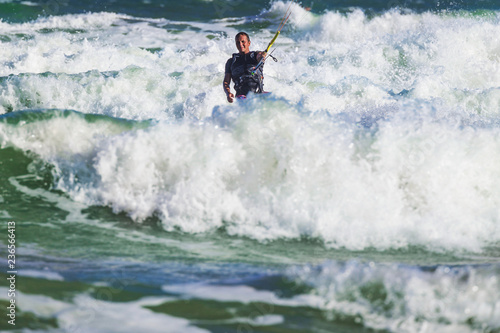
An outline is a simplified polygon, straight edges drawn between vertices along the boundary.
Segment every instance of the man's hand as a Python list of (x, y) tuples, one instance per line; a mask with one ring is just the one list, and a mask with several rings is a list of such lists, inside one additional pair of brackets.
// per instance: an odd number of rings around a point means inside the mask
[(229, 103), (232, 103), (234, 99), (234, 95), (231, 92), (230, 88), (231, 74), (229, 73), (225, 73), (223, 84), (223, 88), (225, 93), (226, 93), (227, 99)]
[(257, 54), (257, 60), (260, 61), (262, 60), (264, 62), (265, 60), (266, 55), (267, 57), (267, 53), (263, 51), (259, 51)]

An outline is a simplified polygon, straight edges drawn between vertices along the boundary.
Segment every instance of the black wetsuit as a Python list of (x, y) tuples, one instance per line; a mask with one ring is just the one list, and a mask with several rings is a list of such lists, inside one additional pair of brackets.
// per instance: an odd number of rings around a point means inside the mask
[(263, 93), (263, 63), (256, 71), (255, 68), (259, 62), (257, 59), (257, 51), (253, 51), (245, 54), (234, 53), (232, 57), (226, 62), (225, 71), (226, 74), (231, 74), (231, 78), (234, 83), (234, 87), (236, 91), (236, 96), (241, 95), (246, 95), (251, 91), (255, 93)]

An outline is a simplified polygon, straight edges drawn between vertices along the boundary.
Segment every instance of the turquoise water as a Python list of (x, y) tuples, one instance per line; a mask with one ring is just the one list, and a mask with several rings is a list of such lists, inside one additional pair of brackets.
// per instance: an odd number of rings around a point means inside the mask
[[(0, 272), (0, 304), (5, 310), (0, 329), (4, 331), (33, 332), (500, 332), (500, 119), (500, 9), (496, 1), (454, 2), (419, 1), (393, 2), (367, 1), (307, 2), (291, 5), (292, 15), (276, 43), (274, 55), (279, 61), (265, 63), (265, 89), (273, 93), (227, 104), (222, 88), (224, 64), (235, 50), (233, 36), (242, 29), (251, 33), (252, 49), (265, 49), (290, 4), (279, 1), (230, 2), (208, 1), (51, 2), (0, 1), (0, 239), (0, 255), (5, 259)], [(9, 323), (9, 236), (15, 221), (16, 326)]]

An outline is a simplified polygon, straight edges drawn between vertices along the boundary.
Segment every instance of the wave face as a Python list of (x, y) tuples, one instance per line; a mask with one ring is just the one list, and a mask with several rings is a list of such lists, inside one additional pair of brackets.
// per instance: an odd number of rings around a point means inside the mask
[[(131, 122), (103, 116), (91, 118), (75, 112), (43, 111), (8, 114), (1, 123), (0, 133), (4, 146), (28, 151), (52, 167), (54, 188), (69, 194), (75, 200), (90, 205), (110, 206), (116, 213), (125, 212), (138, 223), (157, 216), (165, 229), (197, 233), (225, 227), (228, 233), (263, 240), (283, 238), (317, 238), (329, 246), (358, 250), (371, 247), (381, 249), (421, 246), (433, 250), (478, 250), (496, 243), (500, 238), (497, 226), (499, 193), (497, 164), (499, 147), (498, 130), (489, 126), (465, 125), (452, 119), (438, 117), (430, 109), (425, 115), (420, 108), (409, 115), (402, 115), (400, 110), (393, 110), (368, 128), (357, 122), (346, 121), (344, 116), (306, 113), (282, 99), (270, 98), (264, 101), (254, 97), (238, 108), (229, 107), (201, 123), (160, 121)], [(381, 115), (367, 112), (366, 119)]]
[(297, 283), (305, 281), (313, 286), (314, 294), (318, 296), (316, 302), (327, 309), (333, 318), (342, 318), (346, 321), (364, 322), (366, 326), (378, 330), (387, 330), (392, 332), (451, 331), (459, 332), (484, 331), (498, 326), (498, 294), (499, 290), (498, 275), (498, 267), (445, 266), (429, 267), (422, 269), (402, 265), (367, 263), (351, 261), (345, 263), (327, 262), (318, 267), (309, 267), (293, 270), (292, 276)]

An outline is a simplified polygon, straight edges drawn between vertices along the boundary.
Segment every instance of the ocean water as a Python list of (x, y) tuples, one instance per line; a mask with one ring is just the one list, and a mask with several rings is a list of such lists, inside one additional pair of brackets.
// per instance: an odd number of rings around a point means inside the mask
[[(500, 332), (500, 5), (498, 1), (376, 0), (308, 1), (303, 2), (219, 0), (32, 1), (0, 0), (0, 275), (0, 331), (29, 332)], [(266, 89), (272, 93), (229, 104), (222, 89), (225, 62), (235, 50), (234, 35), (241, 30), (249, 32), (253, 50), (264, 50), (289, 7), (292, 13), (273, 49), (277, 62), (268, 59), (264, 68)], [(12, 297), (8, 259), (11, 234), (15, 235), (15, 293)], [(15, 325), (9, 324), (10, 302), (16, 300)]]

